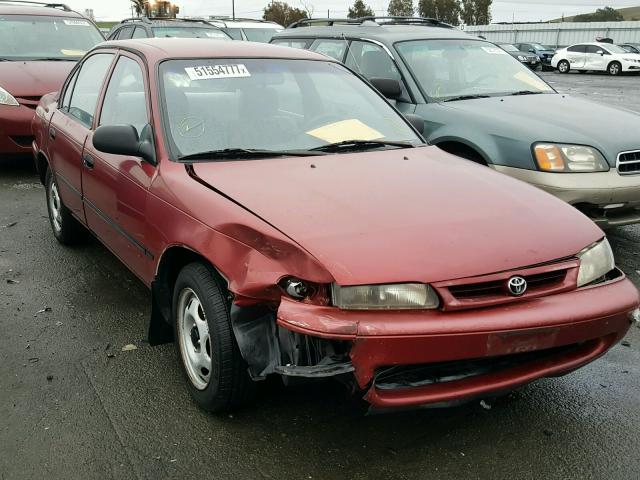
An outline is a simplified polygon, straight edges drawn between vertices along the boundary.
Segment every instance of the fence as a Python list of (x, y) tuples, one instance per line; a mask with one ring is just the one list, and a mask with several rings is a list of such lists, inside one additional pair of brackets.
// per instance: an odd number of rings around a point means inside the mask
[(640, 44), (640, 21), (622, 21), (624, 22), (558, 23), (511, 24), (494, 24), (482, 26), (467, 26), (463, 28), (467, 33), (485, 36), (489, 41), (510, 43), (527, 42), (535, 42), (556, 47), (561, 47), (583, 42), (594, 42), (596, 37), (612, 38), (615, 43), (635, 42)]

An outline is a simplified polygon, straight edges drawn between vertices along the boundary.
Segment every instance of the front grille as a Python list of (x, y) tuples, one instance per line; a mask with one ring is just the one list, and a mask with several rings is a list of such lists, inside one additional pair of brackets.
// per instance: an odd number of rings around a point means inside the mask
[[(458, 299), (480, 298), (498, 295), (508, 295), (506, 288), (506, 281), (503, 279), (476, 284), (453, 286), (448, 289), (454, 297)], [(567, 270), (558, 270), (560, 271), (545, 272), (532, 275), (522, 275), (527, 282), (528, 287), (527, 292), (533, 292), (539, 289), (549, 287), (562, 282), (566, 278)]]
[[(557, 262), (481, 276), (434, 283), (432, 285), (442, 299), (443, 310), (454, 310), (485, 307), (514, 302), (568, 291), (576, 288), (579, 263), (574, 257)], [(525, 279), (527, 286), (525, 292), (519, 296), (512, 294), (507, 287), (509, 279), (517, 276)]]
[(617, 162), (617, 167), (619, 175), (627, 175), (640, 173), (640, 149), (635, 151), (622, 152), (618, 155)]

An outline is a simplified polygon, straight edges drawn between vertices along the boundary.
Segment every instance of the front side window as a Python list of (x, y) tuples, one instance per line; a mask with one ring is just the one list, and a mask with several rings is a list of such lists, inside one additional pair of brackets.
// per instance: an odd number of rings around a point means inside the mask
[(77, 79), (79, 73), (79, 69), (77, 69), (70, 80), (68, 82), (65, 90), (63, 99), (59, 106), (62, 109), (68, 111), (70, 105), (71, 95)]
[(268, 28), (244, 28), (244, 33), (248, 41), (267, 43), (269, 42), (275, 33), (282, 31), (282, 29)]
[(426, 96), (434, 101), (446, 101), (459, 100), (469, 96), (499, 96), (517, 93), (554, 93), (553, 89), (535, 74), (502, 49), (487, 42), (462, 39), (453, 40), (419, 40), (396, 43), (396, 48)]
[(67, 60), (78, 61), (85, 53), (103, 40), (101, 33), (91, 22), (85, 19), (73, 17), (59, 17), (28, 15), (0, 15), (0, 60)]
[(369, 42), (357, 41), (352, 41), (345, 63), (349, 67), (363, 75), (366, 78), (391, 78), (401, 81), (401, 76), (393, 61), (387, 52), (380, 46)]
[(326, 55), (335, 59), (335, 60), (342, 61), (347, 47), (347, 40), (326, 40), (320, 39), (315, 41), (314, 41), (310, 48), (313, 51)]
[(178, 25), (174, 26), (151, 27), (155, 37), (182, 38), (207, 38), (223, 40), (229, 40), (229, 37), (221, 30), (215, 27), (193, 26), (187, 26)]
[(92, 126), (98, 98), (101, 89), (107, 72), (111, 64), (114, 54), (95, 54), (84, 61), (79, 72), (71, 97), (68, 112), (82, 123), (89, 128)]
[(222, 30), (226, 33), (234, 40), (243, 40), (242, 31), (240, 28), (223, 28)]
[(334, 62), (278, 59), (191, 59), (165, 61), (160, 68), (160, 79), (164, 104), (166, 130), (175, 158), (203, 152), (240, 148), (266, 150), (306, 150), (348, 140), (382, 140), (421, 143), (420, 139), (395, 110), (369, 86), (342, 66)]
[(100, 117), (100, 125), (132, 125), (137, 129), (139, 136), (148, 122), (147, 105), (143, 73), (139, 64), (130, 58), (122, 56), (117, 62), (107, 88)]

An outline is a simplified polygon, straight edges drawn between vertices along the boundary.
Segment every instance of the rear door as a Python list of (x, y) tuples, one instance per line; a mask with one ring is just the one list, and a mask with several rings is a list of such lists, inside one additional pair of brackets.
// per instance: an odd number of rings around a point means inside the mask
[[(86, 142), (83, 156), (90, 161), (84, 163), (83, 186), (85, 194), (85, 205), (88, 227), (140, 278), (148, 278), (152, 267), (153, 254), (146, 249), (146, 219), (147, 193), (157, 169), (140, 158), (99, 152), (92, 146), (93, 131), (91, 131)], [(123, 52), (118, 58), (107, 86), (96, 126), (107, 125), (133, 125), (140, 136), (151, 131), (148, 89), (144, 66), (135, 55)]]
[(586, 59), (586, 45), (574, 45), (567, 49), (566, 57), (569, 62), (572, 69), (581, 69), (585, 67)]
[(88, 134), (92, 124), (100, 89), (114, 57), (114, 53), (96, 53), (86, 58), (67, 83), (62, 97), (61, 104), (51, 120), (49, 131), (49, 150), (50, 161), (58, 181), (61, 196), (64, 203), (76, 217), (85, 222), (85, 217), (82, 202), (82, 151)]

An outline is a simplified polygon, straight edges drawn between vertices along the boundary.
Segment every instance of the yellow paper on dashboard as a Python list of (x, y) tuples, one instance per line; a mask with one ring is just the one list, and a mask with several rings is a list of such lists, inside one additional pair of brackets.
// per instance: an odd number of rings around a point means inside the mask
[(365, 141), (383, 138), (383, 134), (365, 124), (357, 119), (350, 119), (329, 124), (306, 132), (309, 135), (313, 136), (329, 143), (333, 143), (350, 140), (361, 140)]
[(65, 49), (60, 49), (61, 53), (66, 56), (84, 56), (86, 52), (86, 51), (79, 50)]
[(542, 91), (550, 91), (550, 88), (541, 80), (537, 76), (529, 74), (528, 72), (518, 71), (514, 76), (514, 78)]

